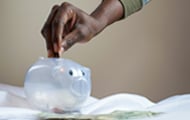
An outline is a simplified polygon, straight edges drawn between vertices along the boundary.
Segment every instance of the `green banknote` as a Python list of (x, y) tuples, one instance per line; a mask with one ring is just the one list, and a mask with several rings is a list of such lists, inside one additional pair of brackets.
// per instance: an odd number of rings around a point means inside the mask
[(40, 116), (41, 120), (125, 120), (138, 119), (142, 118), (153, 117), (158, 115), (162, 113), (157, 113), (149, 111), (116, 111), (114, 112), (113, 112), (109, 114), (92, 115), (73, 114), (62, 114), (48, 113), (44, 113), (40, 114)]

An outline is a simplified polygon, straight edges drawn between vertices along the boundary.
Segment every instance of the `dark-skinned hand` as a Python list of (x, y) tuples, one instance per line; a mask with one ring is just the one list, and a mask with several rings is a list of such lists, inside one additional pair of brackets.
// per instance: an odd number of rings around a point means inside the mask
[(123, 8), (121, 4), (118, 0), (103, 0), (96, 10), (91, 14), (90, 15), (78, 8), (69, 3), (65, 2), (63, 3), (59, 6), (57, 5), (53, 7), (49, 15), (49, 16), (44, 25), (41, 32), (46, 41), (46, 44), (48, 53), (48, 57), (60, 57), (62, 53), (66, 51), (76, 43), (81, 43), (86, 42), (90, 40), (96, 35), (104, 29), (105, 27), (118, 20), (120, 20), (123, 15)]

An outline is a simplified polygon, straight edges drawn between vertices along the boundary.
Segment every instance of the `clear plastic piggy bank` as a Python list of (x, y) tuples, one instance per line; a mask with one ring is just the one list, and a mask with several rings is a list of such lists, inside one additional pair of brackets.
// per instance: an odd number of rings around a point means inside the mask
[(75, 111), (79, 110), (82, 105), (85, 101), (90, 95), (91, 91), (91, 87), (90, 70), (87, 68), (77, 63), (67, 59), (59, 58), (40, 58), (39, 60), (30, 67), (26, 74), (24, 85), (24, 88), (26, 96), (29, 102), (35, 107), (44, 111), (52, 111), (56, 110), (63, 111)]

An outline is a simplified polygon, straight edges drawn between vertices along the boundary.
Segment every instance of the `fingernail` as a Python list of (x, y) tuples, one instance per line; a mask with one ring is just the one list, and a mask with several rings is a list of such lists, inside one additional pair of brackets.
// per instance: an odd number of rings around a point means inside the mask
[(59, 51), (59, 56), (62, 56), (60, 55), (64, 52), (64, 48), (62, 46)]
[(53, 53), (52, 50), (49, 50), (47, 51), (48, 57), (53, 57)]

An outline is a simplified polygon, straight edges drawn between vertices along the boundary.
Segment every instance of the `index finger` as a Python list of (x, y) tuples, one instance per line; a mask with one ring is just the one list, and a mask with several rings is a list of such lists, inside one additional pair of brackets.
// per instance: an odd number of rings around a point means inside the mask
[(43, 27), (41, 31), (42, 34), (46, 40), (46, 46), (48, 53), (48, 57), (53, 57), (55, 53), (54, 53), (52, 40), (51, 39), (51, 24), (53, 20), (53, 18), (54, 18), (58, 8), (60, 7), (57, 5), (55, 5), (52, 9)]
[[(63, 39), (65, 36), (66, 35), (70, 32), (74, 24), (76, 19), (76, 15), (71, 6), (65, 3), (66, 4), (62, 4), (57, 13), (53, 22), (52, 31), (52, 38), (54, 46), (54, 51), (59, 53), (60, 52), (62, 47), (61, 42), (62, 44)], [(69, 29), (65, 29), (68, 28), (69, 25)]]

